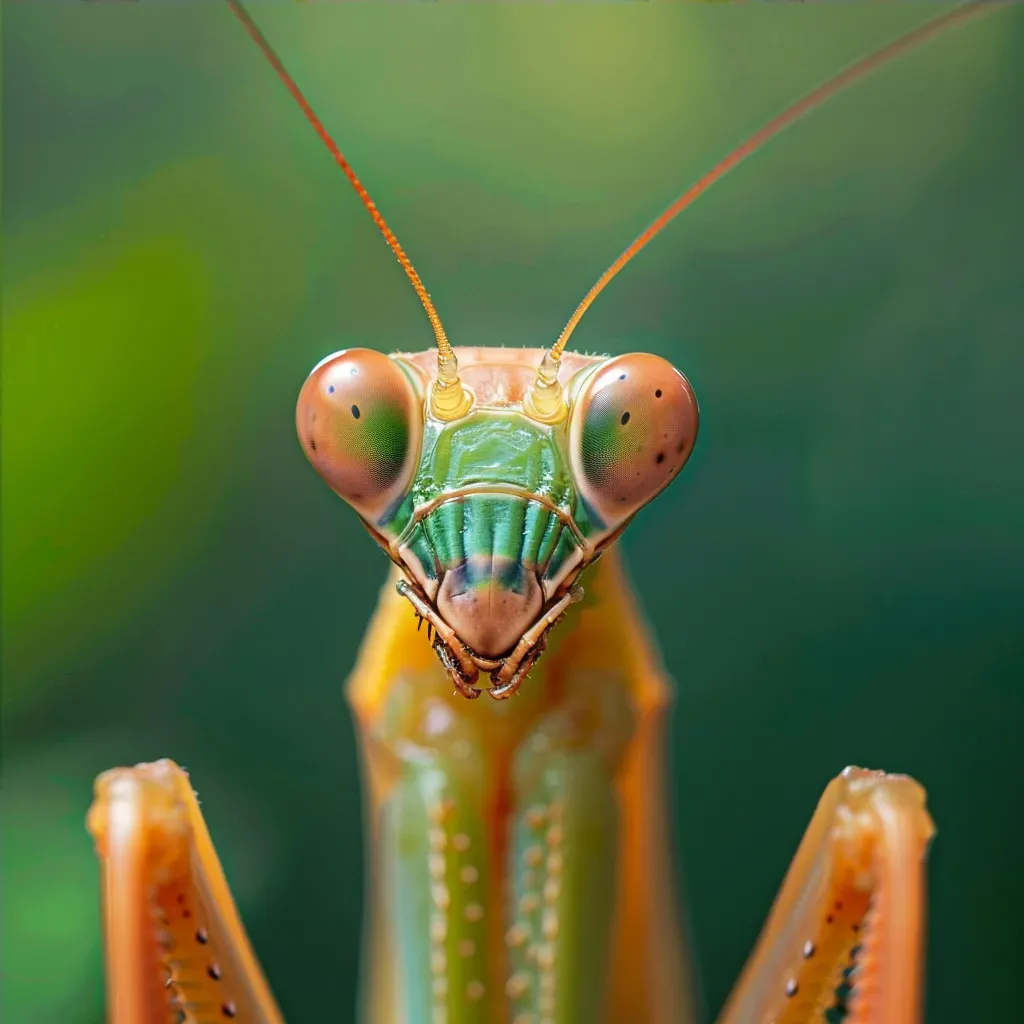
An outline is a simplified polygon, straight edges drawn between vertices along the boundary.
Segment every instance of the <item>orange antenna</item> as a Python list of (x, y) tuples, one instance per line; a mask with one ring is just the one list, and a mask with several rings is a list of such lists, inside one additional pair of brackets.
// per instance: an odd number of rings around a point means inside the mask
[(431, 393), (431, 410), (442, 419), (453, 419), (465, 412), (471, 400), (459, 381), (456, 357), (431, 298), (414, 266), (359, 178), (310, 105), (306, 98), (240, 0), (226, 0), (227, 4), (275, 71), (353, 188), (400, 264), (421, 302), (432, 327), (438, 346), (438, 374)]
[(602, 275), (580, 303), (552, 347), (544, 356), (536, 382), (527, 401), (531, 411), (550, 421), (562, 417), (558, 411), (564, 404), (557, 378), (560, 359), (569, 339), (585, 312), (607, 285), (631, 259), (676, 217), (730, 171), (799, 119), (862, 77), (952, 25), (963, 21), (985, 9), (998, 5), (992, 0), (972, 0), (958, 8), (932, 19), (867, 57), (856, 62), (796, 102), (737, 147), (679, 197), (627, 247)]

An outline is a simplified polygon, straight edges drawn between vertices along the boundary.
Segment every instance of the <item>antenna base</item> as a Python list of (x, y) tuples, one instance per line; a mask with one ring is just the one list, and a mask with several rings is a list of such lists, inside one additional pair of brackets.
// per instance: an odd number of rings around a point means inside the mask
[(468, 413), (473, 403), (472, 393), (464, 387), (458, 378), (447, 382), (439, 376), (432, 383), (429, 399), (430, 412), (436, 419), (446, 422), (460, 418)]
[(553, 358), (549, 351), (544, 357), (538, 370), (536, 381), (526, 394), (523, 404), (524, 410), (532, 419), (549, 424), (561, 422), (567, 415), (568, 409), (563, 388), (558, 380), (558, 374), (560, 367), (560, 357)]

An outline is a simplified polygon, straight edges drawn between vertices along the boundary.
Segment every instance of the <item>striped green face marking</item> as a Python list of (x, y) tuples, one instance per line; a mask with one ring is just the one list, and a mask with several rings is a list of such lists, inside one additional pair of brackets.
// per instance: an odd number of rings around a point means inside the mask
[(406, 523), (402, 541), (402, 559), (415, 569), (441, 616), (458, 630), (460, 637), (475, 653), (497, 659), (513, 647), (553, 598), (570, 584), (588, 559), (585, 538), (592, 526), (578, 499), (561, 430), (533, 422), (516, 410), (480, 410), (453, 424), (428, 425), (425, 450), (414, 486), (415, 504), (426, 513)]
[(670, 364), (652, 355), (628, 355), (584, 366), (569, 383), (569, 415), (555, 425), (535, 421), (524, 410), (513, 365), (499, 363), (503, 350), (494, 350), (495, 366), (484, 366), (474, 406), (460, 419), (442, 423), (427, 414), (424, 398), (429, 382), (414, 358), (391, 357), (355, 348), (329, 357), (316, 367), (300, 393), (296, 424), (305, 453), (329, 485), (353, 506), (404, 573), (415, 608), (445, 634), (448, 654), (460, 646), (462, 675), (492, 670), (522, 647), (523, 636), (540, 637), (552, 615), (560, 614), (581, 572), (634, 513), (672, 480), (688, 457), (697, 432), (697, 406), (688, 382)]

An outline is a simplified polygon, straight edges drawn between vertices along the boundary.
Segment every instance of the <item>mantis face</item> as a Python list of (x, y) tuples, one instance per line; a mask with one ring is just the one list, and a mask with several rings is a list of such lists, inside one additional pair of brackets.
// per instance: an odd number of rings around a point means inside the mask
[(300, 391), (297, 410), (298, 437), (309, 460), (333, 490), (349, 503), (404, 575), (398, 587), (428, 624), (432, 644), (460, 693), (476, 698), (479, 672), (490, 672), (496, 699), (511, 695), (542, 651), (549, 631), (581, 592), (579, 576), (620, 533), (634, 514), (674, 480), (691, 453), (698, 428), (697, 403), (688, 380), (658, 355), (634, 354), (605, 359), (567, 354), (568, 381), (551, 410), (538, 410), (531, 397), (540, 350), (459, 349), (461, 403), (455, 416), (440, 415), (431, 400), (431, 370), (438, 352), (388, 357), (367, 349), (351, 349), (331, 355), (316, 366)]

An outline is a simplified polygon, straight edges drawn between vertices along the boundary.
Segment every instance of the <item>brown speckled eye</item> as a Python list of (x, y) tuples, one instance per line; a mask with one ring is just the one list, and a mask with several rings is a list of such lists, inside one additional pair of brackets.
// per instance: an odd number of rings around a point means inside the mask
[(412, 479), (419, 453), (423, 426), (422, 400), (411, 380), (397, 362), (380, 353), (365, 349), (351, 349), (334, 354), (321, 362), (308, 377), (299, 395), (296, 417), (299, 438), (307, 457), (331, 488), (367, 518), (377, 518), (404, 493)]
[(575, 397), (569, 427), (570, 454), (577, 486), (588, 503), (610, 529), (655, 497), (679, 472), (692, 451), (698, 428), (698, 407), (690, 384), (678, 370), (661, 357), (645, 354), (630, 354), (610, 359), (590, 374)]

